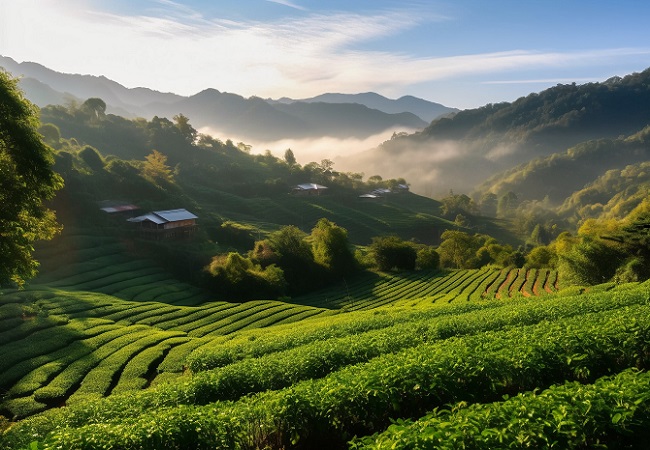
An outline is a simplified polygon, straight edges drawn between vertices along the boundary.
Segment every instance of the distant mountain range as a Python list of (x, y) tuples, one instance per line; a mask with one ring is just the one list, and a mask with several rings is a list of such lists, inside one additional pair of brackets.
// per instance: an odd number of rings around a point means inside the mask
[(352, 94), (329, 93), (310, 98), (296, 100), (285, 97), (277, 100), (266, 100), (272, 104), (291, 104), (296, 102), (313, 103), (321, 102), (328, 103), (355, 103), (367, 106), (369, 108), (392, 114), (403, 112), (410, 112), (416, 115), (425, 121), (430, 122), (439, 117), (459, 111), (457, 108), (450, 108), (443, 105), (411, 96), (403, 96), (396, 100), (390, 99), (373, 92), (366, 92), (368, 93)]
[(208, 127), (221, 134), (223, 138), (266, 140), (276, 140), (286, 138), (303, 138), (327, 136), (363, 138), (390, 129), (398, 131), (422, 129), (435, 118), (458, 110), (413, 97), (403, 97), (397, 100), (391, 100), (374, 93), (352, 95), (338, 94), (327, 94), (299, 101), (284, 98), (276, 101), (255, 97), (245, 98), (236, 94), (221, 92), (215, 89), (208, 89), (188, 97), (170, 93), (163, 93), (147, 88), (128, 88), (103, 76), (96, 76), (60, 73), (33, 62), (18, 63), (9, 57), (0, 56), (0, 66), (15, 76), (21, 77), (20, 86), (31, 101), (41, 107), (51, 104), (64, 104), (71, 101), (84, 102), (87, 98), (98, 97), (107, 103), (107, 112), (131, 118), (142, 117), (149, 119), (156, 115), (170, 118), (180, 113), (190, 118), (191, 123), (197, 128)]

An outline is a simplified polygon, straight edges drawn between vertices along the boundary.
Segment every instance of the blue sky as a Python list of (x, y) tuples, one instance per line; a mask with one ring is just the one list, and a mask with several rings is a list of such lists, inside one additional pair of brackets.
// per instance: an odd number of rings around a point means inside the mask
[(356, 93), (374, 91), (392, 98), (413, 95), (459, 108), (477, 107), (490, 102), (509, 101), (560, 83), (601, 81), (614, 75), (622, 75), (650, 68), (650, 1), (505, 0), (501, 1), (341, 0), (185, 0), (34, 0), (0, 1), (0, 54), (21, 61), (34, 61), (61, 72), (104, 75), (128, 87), (142, 86), (189, 96), (208, 87), (247, 96), (304, 98), (326, 92)]

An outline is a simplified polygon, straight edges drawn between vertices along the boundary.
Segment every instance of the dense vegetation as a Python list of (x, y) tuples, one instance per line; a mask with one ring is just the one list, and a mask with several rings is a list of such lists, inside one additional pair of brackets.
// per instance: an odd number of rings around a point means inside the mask
[[(513, 191), (522, 172), (514, 171), (474, 197), (453, 192), (436, 202), (404, 191), (402, 179), (337, 172), (329, 159), (300, 165), (289, 148), (281, 159), (269, 153), (253, 154), (245, 143), (223, 142), (197, 132), (182, 113), (172, 119), (129, 120), (107, 113), (102, 99), (42, 109), (40, 133), (66, 185), (51, 202), (65, 230), (36, 250), (42, 273), (27, 286), (4, 283), (0, 294), (0, 448), (23, 449), (492, 448), (561, 446), (563, 448), (645, 448), (650, 410), (650, 202), (645, 198), (645, 130), (628, 138), (589, 142), (554, 157), (530, 162), (523, 178), (535, 185), (537, 175), (553, 165), (570, 169), (577, 162), (598, 156), (600, 162), (611, 158), (611, 148), (633, 159), (601, 175), (596, 164), (583, 170), (584, 180), (596, 177), (593, 183), (579, 192), (567, 182), (555, 199), (530, 199)], [(122, 200), (146, 210), (188, 208), (199, 216), (199, 231), (191, 239), (155, 241), (143, 238), (124, 216), (112, 216), (99, 209), (101, 200)], [(325, 183), (328, 195), (288, 195), (295, 183)], [(631, 81), (609, 81), (617, 96)], [(362, 198), (359, 195), (381, 187), (381, 197)], [(589, 111), (563, 118), (578, 123)], [(37, 206), (59, 185), (49, 184)], [(508, 106), (489, 107), (507, 116)]]
[[(528, 440), (563, 439), (567, 448), (576, 448), (587, 443), (606, 443), (620, 438), (637, 447), (642, 436), (633, 433), (647, 426), (647, 380), (626, 368), (648, 369), (648, 284), (635, 284), (576, 296), (550, 296), (540, 299), (499, 300), (443, 303), (418, 302), (416, 307), (408, 305), (302, 320), (289, 327), (273, 327), (264, 332), (243, 330), (227, 339), (200, 337), (186, 363), (194, 373), (139, 391), (136, 385), (122, 387), (122, 376), (106, 401), (87, 396), (92, 385), (108, 375), (110, 361), (100, 362), (81, 384), (81, 392), (68, 399), (67, 407), (25, 419), (6, 431), (1, 441), (6, 448), (20, 448), (37, 439), (43, 448), (114, 448), (159, 448), (163, 441), (166, 448), (253, 448), (266, 445), (276, 448), (308, 448), (325, 443), (331, 448), (341, 448), (351, 438), (383, 431), (396, 418), (411, 420), (425, 415), (421, 427), (428, 426), (448, 413), (439, 410), (450, 404), (450, 414), (474, 414), (473, 422), (486, 414), (479, 404), (493, 402), (490, 428), (495, 434), (457, 433), (432, 434), (438, 443), (445, 435), (451, 446), (471, 439), (495, 439), (506, 436), (515, 418), (507, 413), (515, 400), (518, 409), (524, 400), (533, 409), (535, 401), (551, 405), (541, 411), (575, 431), (568, 433), (529, 416), (528, 427), (551, 427), (543, 434), (520, 435)], [(558, 387), (537, 396), (528, 394), (505, 401), (499, 399), (537, 388), (543, 389), (572, 380), (580, 381), (587, 395), (602, 395), (596, 409), (566, 411)], [(143, 338), (114, 355), (127, 353), (144, 339), (150, 339), (151, 356), (140, 353), (143, 363), (162, 350), (158, 343), (177, 338), (179, 351), (190, 338), (179, 332), (171, 333), (178, 325), (155, 337), (141, 331)], [(429, 434), (399, 432), (401, 439), (414, 445)], [(133, 357), (133, 366), (118, 362), (123, 378), (140, 372)], [(20, 389), (38, 381), (37, 372), (15, 386)], [(54, 386), (33, 392), (40, 399), (54, 391)], [(19, 306), (22, 293), (8, 297)], [(578, 385), (566, 384), (566, 389), (575, 391)], [(15, 408), (27, 403), (7, 403)], [(40, 305), (50, 302), (43, 296)], [(387, 432), (395, 434), (395, 424)]]
[(16, 86), (16, 82), (0, 69), (0, 205), (0, 286), (9, 282), (21, 285), (36, 274), (37, 264), (32, 257), (33, 245), (36, 240), (52, 238), (59, 230), (53, 211), (47, 209), (43, 203), (52, 198), (62, 183), (61, 177), (52, 171), (52, 159), (51, 150), (43, 142), (36, 130), (38, 123), (35, 107), (23, 98)]

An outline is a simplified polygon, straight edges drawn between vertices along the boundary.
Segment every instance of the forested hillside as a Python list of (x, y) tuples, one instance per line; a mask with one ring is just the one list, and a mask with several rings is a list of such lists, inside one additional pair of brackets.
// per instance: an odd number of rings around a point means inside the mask
[[(562, 152), (583, 142), (596, 139), (615, 139), (621, 136), (630, 136), (650, 124), (650, 110), (646, 107), (650, 101), (650, 69), (624, 77), (615, 77), (600, 83), (574, 84), (562, 84), (538, 93), (534, 93), (510, 103), (489, 104), (480, 108), (461, 111), (451, 117), (437, 119), (421, 132), (407, 135), (397, 135), (376, 149), (346, 160), (345, 165), (362, 164), (388, 176), (399, 171), (412, 180), (415, 190), (439, 196), (451, 189), (468, 192), (472, 190), (481, 182), (496, 174), (536, 158)], [(409, 167), (406, 163), (415, 159), (420, 162), (417, 168)], [(557, 178), (547, 179), (549, 185), (563, 178), (559, 173)], [(603, 164), (602, 172), (610, 168)]]
[[(521, 200), (549, 200), (551, 204), (557, 205), (587, 185), (594, 182), (609, 171), (619, 171), (630, 165), (637, 165), (647, 161), (650, 155), (650, 142), (648, 138), (650, 127), (646, 127), (640, 131), (629, 136), (622, 136), (617, 139), (600, 139), (583, 142), (565, 151), (553, 153), (549, 156), (534, 159), (529, 162), (492, 177), (478, 187), (478, 196), (488, 191), (500, 196), (510, 191), (515, 192)], [(610, 194), (618, 193), (615, 186), (610, 186)], [(600, 203), (604, 199), (601, 198), (591, 203)], [(638, 182), (644, 181), (638, 178)]]

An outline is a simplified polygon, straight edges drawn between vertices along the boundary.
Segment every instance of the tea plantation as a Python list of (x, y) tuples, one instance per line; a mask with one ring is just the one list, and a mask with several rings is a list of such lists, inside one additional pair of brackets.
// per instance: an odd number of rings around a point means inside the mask
[(24, 291), (5, 291), (0, 297), (0, 388), (2, 393), (0, 449), (98, 449), (411, 448), (594, 447), (643, 448), (650, 420), (650, 379), (645, 372), (650, 361), (650, 283), (640, 283), (564, 289), (555, 271), (515, 269), (438, 270), (387, 274), (370, 272), (309, 295), (279, 301), (261, 300), (246, 302), (210, 301), (209, 293), (175, 279), (150, 260), (128, 258), (119, 239), (79, 234), (69, 236), (68, 253), (46, 248), (41, 254), (46, 264), (58, 258), (65, 262), (49, 270)]

